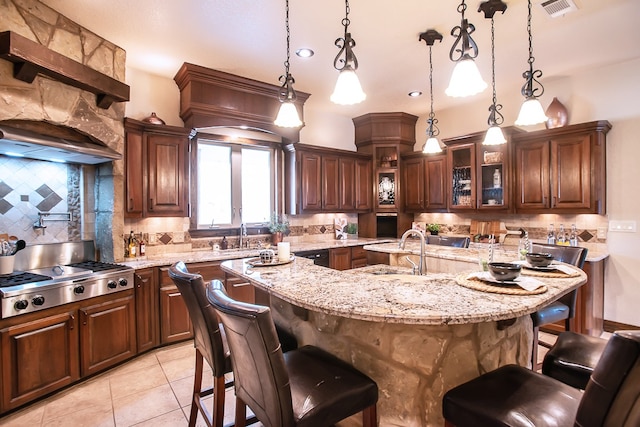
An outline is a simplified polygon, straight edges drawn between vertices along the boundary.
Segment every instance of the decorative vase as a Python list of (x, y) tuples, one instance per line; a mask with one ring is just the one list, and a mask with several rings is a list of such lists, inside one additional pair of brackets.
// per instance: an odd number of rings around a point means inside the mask
[(278, 243), (282, 242), (283, 238), (283, 233), (281, 232), (276, 232), (272, 233), (272, 243), (273, 245), (277, 245)]
[(545, 113), (548, 118), (545, 124), (547, 129), (551, 129), (561, 127), (567, 125), (568, 119), (568, 111), (566, 107), (555, 97), (554, 97), (552, 101), (548, 107)]
[(430, 231), (428, 232), (432, 235), (438, 235), (439, 231)]

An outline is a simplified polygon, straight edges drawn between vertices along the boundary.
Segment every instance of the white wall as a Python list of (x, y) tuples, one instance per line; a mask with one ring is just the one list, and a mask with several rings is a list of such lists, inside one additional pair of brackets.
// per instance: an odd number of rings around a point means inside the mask
[[(636, 82), (640, 71), (640, 59), (630, 61), (543, 82), (546, 90), (541, 102), (547, 107), (555, 95), (568, 109), (570, 124), (599, 120), (609, 120), (613, 126), (607, 137), (607, 203), (609, 220), (636, 220), (640, 231), (640, 136), (640, 85)], [(640, 238), (639, 233), (622, 233), (610, 232), (606, 238), (610, 255), (607, 264), (605, 283), (605, 319), (617, 322), (640, 326)], [(179, 105), (179, 91), (172, 79), (165, 79), (137, 70), (127, 69), (127, 82), (132, 87), (131, 100), (127, 105), (126, 116), (140, 119), (154, 111), (169, 124), (181, 126), (182, 122), (178, 115)], [(353, 125), (350, 118), (308, 109), (305, 113), (305, 127), (301, 132), (301, 141), (309, 144), (355, 150)], [(437, 96), (435, 106), (442, 137), (451, 137), (485, 129), (491, 93), (487, 91), (485, 98), (454, 109), (437, 111)], [(500, 88), (498, 81), (498, 101), (504, 105), (505, 124), (510, 125), (515, 121), (521, 101), (520, 88)], [(427, 115), (419, 117), (416, 129), (417, 141), (415, 149), (419, 150), (424, 142)], [(542, 124), (532, 130), (543, 128)], [(392, 105), (388, 111), (395, 111)]]

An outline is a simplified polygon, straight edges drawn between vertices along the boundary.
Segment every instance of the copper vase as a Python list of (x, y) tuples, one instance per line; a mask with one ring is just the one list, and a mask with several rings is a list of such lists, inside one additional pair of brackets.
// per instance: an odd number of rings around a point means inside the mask
[(552, 101), (548, 107), (545, 113), (548, 118), (545, 124), (547, 129), (551, 129), (565, 126), (568, 122), (568, 111), (566, 107), (555, 97), (554, 97)]

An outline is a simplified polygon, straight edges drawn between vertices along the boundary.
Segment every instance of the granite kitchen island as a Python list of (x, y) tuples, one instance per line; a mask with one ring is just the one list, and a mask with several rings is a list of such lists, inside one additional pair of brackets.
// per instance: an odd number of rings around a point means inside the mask
[[(508, 295), (477, 290), (459, 285), (468, 273), (431, 273), (425, 276), (411, 276), (407, 268), (379, 265), (344, 271), (338, 271), (313, 265), (309, 260), (300, 258), (281, 266), (253, 267), (245, 259), (225, 261), (221, 265), (225, 272), (242, 277), (268, 296), (276, 322), (290, 330), (302, 344), (314, 344), (351, 363), (377, 381), (380, 391), (378, 410), (381, 426), (430, 426), (443, 425), (441, 414), (441, 398), (447, 390), (480, 374), (510, 363), (527, 366), (530, 361), (532, 334), (531, 313), (586, 282), (586, 274), (576, 269), (575, 277), (557, 278), (535, 277), (547, 287), (545, 292), (532, 295)], [(468, 263), (469, 273), (478, 264)]]

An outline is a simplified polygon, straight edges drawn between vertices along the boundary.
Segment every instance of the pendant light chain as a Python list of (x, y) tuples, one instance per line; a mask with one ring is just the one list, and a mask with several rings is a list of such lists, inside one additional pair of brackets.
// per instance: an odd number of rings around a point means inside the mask
[(535, 60), (535, 59), (533, 55), (532, 36), (532, 28), (531, 24), (532, 20), (532, 4), (531, 0), (529, 0), (528, 3), (528, 12), (527, 29), (528, 35), (529, 51), (529, 55), (528, 62), (532, 65)]
[(343, 18), (342, 23), (342, 24), (345, 28), (345, 34), (348, 30), (348, 26), (350, 25), (350, 21), (348, 17), (350, 12), (350, 8), (348, 0), (346, 0), (345, 3), (345, 18)]
[(433, 107), (434, 103), (433, 90), (432, 73), (433, 75), (432, 54), (432, 48), (433, 47), (429, 46), (429, 67), (430, 65), (429, 71), (430, 93), (430, 112), (429, 117), (432, 121), (435, 116), (434, 110)]
[(492, 104), (489, 109), (490, 113), (488, 121), (489, 126), (498, 126), (504, 124), (504, 116), (499, 112), (502, 108), (502, 105), (497, 103), (496, 83), (495, 74), (495, 33), (494, 18), (492, 15), (491, 20), (491, 53), (492, 75), (492, 87), (493, 93)]
[(290, 37), (289, 14), (289, 2), (290, 1), (286, 0), (286, 44), (287, 52), (286, 61), (284, 62), (286, 74), (288, 75), (289, 74), (290, 66)]

